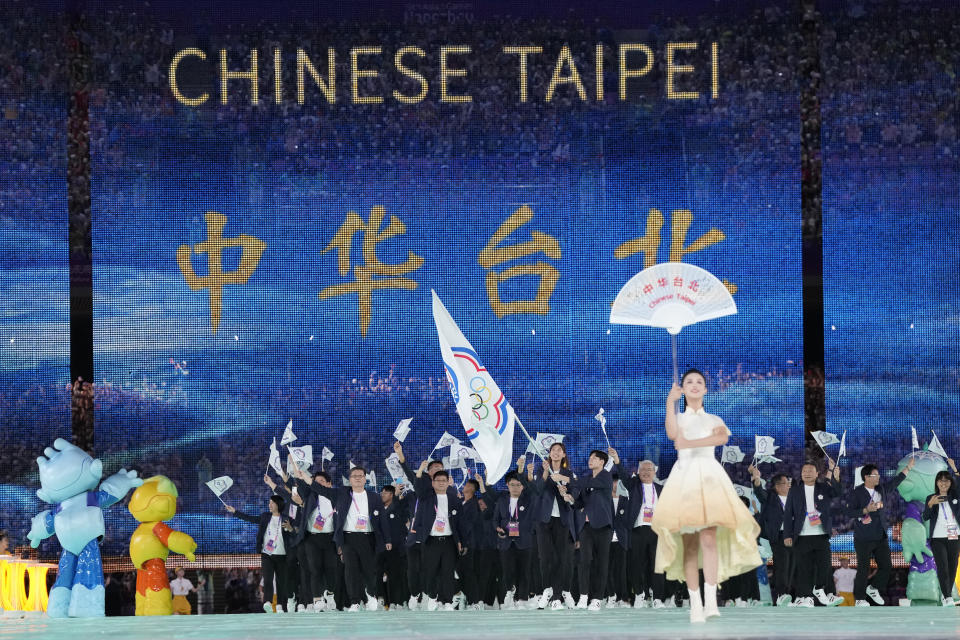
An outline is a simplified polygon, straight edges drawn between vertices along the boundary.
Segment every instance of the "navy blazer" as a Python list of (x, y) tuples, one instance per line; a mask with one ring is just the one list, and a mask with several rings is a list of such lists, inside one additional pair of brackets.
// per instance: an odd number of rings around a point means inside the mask
[(387, 521), (387, 525), (390, 532), (390, 538), (394, 543), (393, 550), (398, 551), (403, 551), (404, 547), (400, 542), (406, 539), (408, 532), (408, 522), (410, 519), (410, 511), (411, 507), (409, 498), (395, 496), (389, 507), (385, 506), (383, 514)]
[[(534, 488), (539, 496), (535, 509), (535, 516), (538, 523), (549, 523), (552, 517), (554, 500), (558, 506), (560, 520), (570, 533), (572, 541), (578, 539), (573, 506), (565, 501), (559, 491), (556, 484), (550, 477), (543, 479), (543, 472), (542, 467), (535, 477)], [(561, 470), (561, 474), (571, 478), (571, 486), (575, 482), (576, 476), (570, 468)]]
[[(478, 493), (476, 497), (477, 503), (478, 518), (475, 525), (473, 542), (475, 550), (497, 550), (499, 541), (494, 522), (494, 514), (496, 505), (495, 501), (491, 501), (486, 495)], [(481, 510), (479, 501), (482, 500), (486, 508)]]
[[(407, 547), (426, 542), (430, 535), (436, 519), (438, 501), (436, 492), (431, 490), (429, 494), (417, 496), (416, 509), (407, 539)], [(461, 544), (461, 524), (460, 520), (462, 508), (462, 504), (458, 496), (451, 497), (448, 490), (446, 497), (448, 505), (448, 526), (454, 540)]]
[[(258, 516), (250, 515), (237, 510), (232, 515), (237, 518), (251, 523), (255, 523), (259, 525), (257, 536), (256, 549), (256, 553), (262, 553), (265, 533), (273, 515), (268, 511), (262, 513)], [(292, 533), (285, 530), (282, 526), (284, 522), (290, 523), (292, 521), (286, 516), (280, 513), (281, 521), (281, 532), (285, 549), (285, 553), (289, 553), (293, 549), (292, 537)]]
[[(634, 500), (625, 496), (619, 496), (618, 503), (614, 512), (614, 531), (617, 537), (617, 542), (625, 550), (629, 548), (629, 536), (634, 520), (629, 520), (632, 504)], [(611, 498), (611, 507), (613, 500), (612, 495)]]
[[(630, 510), (628, 520), (630, 529), (632, 529), (634, 524), (640, 515), (644, 502), (643, 491), (643, 484), (638, 475), (634, 475), (627, 477), (622, 466), (618, 463), (615, 467), (619, 476), (619, 480), (630, 493), (629, 499)], [(662, 487), (656, 483), (652, 483), (653, 489), (657, 496), (659, 497)]]
[(470, 500), (461, 502), (460, 525), (461, 544), (470, 549), (478, 548), (478, 545), (483, 535), (482, 526), (483, 513), (479, 510), (479, 500), (482, 496), (478, 493)]
[(925, 506), (922, 517), (924, 521), (929, 521), (928, 539), (932, 537), (935, 528), (941, 511), (942, 505), (947, 505), (953, 512), (955, 520), (960, 524), (960, 493), (954, 485), (948, 492), (946, 501), (934, 507), (928, 505), (929, 500), (936, 494), (929, 495), (924, 502)]
[[(308, 485), (311, 490), (329, 499), (335, 508), (335, 518), (334, 541), (338, 548), (343, 545), (344, 538), (344, 528), (348, 511), (352, 508), (352, 487), (347, 486), (339, 487), (325, 487), (316, 481)], [(367, 489), (368, 512), (371, 528), (375, 537), (377, 551), (385, 550), (385, 545), (392, 542), (388, 520), (384, 515), (383, 503), (379, 494), (374, 491)]]
[(613, 483), (612, 474), (603, 468), (595, 478), (590, 470), (586, 475), (581, 477), (573, 484), (576, 501), (576, 506), (582, 508), (588, 525), (593, 529), (597, 529), (613, 525), (613, 507), (611, 498)]
[[(536, 508), (538, 501), (538, 496), (526, 487), (518, 498), (516, 516), (519, 523), (519, 536), (511, 538), (508, 534), (508, 522), (514, 518), (514, 514), (509, 513), (510, 497), (509, 492), (503, 492), (497, 497), (493, 520), (495, 530), (499, 527), (504, 533), (497, 532), (498, 537), (497, 546), (499, 550), (506, 550), (512, 545), (519, 549), (529, 549), (533, 546), (534, 526), (536, 522)], [(489, 489), (488, 495), (495, 490)]]
[(863, 484), (855, 488), (849, 495), (846, 502), (847, 514), (853, 519), (854, 539), (864, 541), (875, 541), (887, 538), (887, 524), (885, 516), (886, 504), (888, 498), (906, 477), (905, 473), (898, 473), (892, 480), (878, 485), (874, 491), (880, 494), (880, 500), (884, 503), (884, 507), (869, 514), (871, 519), (868, 525), (863, 523), (863, 509), (871, 502), (870, 493)]
[[(804, 484), (801, 482), (792, 486), (788, 494), (785, 510), (783, 538), (792, 538), (795, 543), (806, 519), (806, 502)], [(833, 499), (840, 496), (842, 491), (840, 483), (832, 479), (828, 482), (818, 480), (814, 485), (814, 498), (815, 506), (820, 515), (821, 521), (826, 535), (832, 535), (833, 516), (832, 511), (832, 505)]]
[(761, 507), (755, 518), (761, 528), (761, 536), (765, 538), (772, 543), (781, 543), (786, 529), (785, 524), (785, 504), (781, 502), (779, 495), (776, 491), (767, 491), (758, 485), (754, 485), (754, 492), (760, 503)]

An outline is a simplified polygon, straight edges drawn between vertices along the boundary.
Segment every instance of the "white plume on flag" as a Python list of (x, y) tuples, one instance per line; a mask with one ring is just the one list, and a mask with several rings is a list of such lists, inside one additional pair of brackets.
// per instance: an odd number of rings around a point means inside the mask
[(811, 434), (820, 447), (822, 448), (829, 445), (836, 444), (840, 442), (835, 435), (825, 431), (812, 431)]
[(411, 424), (413, 417), (399, 421), (393, 435), (396, 440), (402, 443), (409, 434), (411, 430), (409, 425)]
[(470, 444), (477, 452), (487, 471), (487, 480), (491, 485), (499, 481), (512, 465), (513, 439), (515, 416), (511, 406), (469, 342), (460, 330), (434, 291), (432, 295), (432, 313), (437, 330), (443, 364), (457, 411)]
[(290, 455), (287, 460), (287, 471), (288, 475), (292, 475), (293, 469), (292, 464), (295, 464), (297, 468), (304, 471), (308, 470), (313, 464), (313, 456), (312, 445), (306, 445), (299, 447), (289, 447)]
[(217, 497), (219, 497), (230, 488), (233, 486), (233, 480), (228, 476), (220, 476), (205, 483)]
[(915, 427), (911, 425), (912, 449), (916, 450), (920, 448), (917, 433)]
[(838, 454), (838, 460), (846, 455), (845, 440), (846, 435), (847, 431), (845, 429), (841, 438), (840, 446)]
[(732, 464), (742, 462), (745, 457), (745, 453), (740, 450), (739, 446), (733, 445), (728, 446), (726, 444), (722, 449), (721, 459), (723, 463), (730, 463)]
[(932, 437), (928, 445), (928, 450), (939, 455), (944, 458), (948, 457), (939, 440), (936, 434), (931, 429)]
[(283, 446), (287, 445), (293, 441), (297, 440), (297, 436), (293, 432), (293, 424), (292, 419), (287, 424), (281, 439), (280, 445)]
[(283, 475), (283, 469), (280, 455), (277, 446), (276, 438), (274, 437), (270, 447), (268, 464), (276, 471), (277, 475)]
[(334, 458), (334, 453), (329, 449), (325, 446), (323, 447), (321, 456), (323, 460), (329, 461)]

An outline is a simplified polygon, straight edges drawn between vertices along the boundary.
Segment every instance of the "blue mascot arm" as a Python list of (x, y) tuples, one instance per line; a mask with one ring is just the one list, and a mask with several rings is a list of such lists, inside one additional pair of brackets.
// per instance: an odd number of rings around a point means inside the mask
[(54, 518), (53, 514), (50, 510), (46, 510), (34, 516), (31, 521), (31, 529), (27, 536), (30, 542), (31, 547), (36, 548), (41, 541), (53, 535), (54, 531)]
[(97, 494), (98, 498), (98, 506), (101, 508), (109, 507), (123, 499), (130, 490), (143, 484), (143, 480), (137, 477), (137, 472), (134, 470), (128, 471), (123, 469), (104, 480), (100, 485), (100, 489)]

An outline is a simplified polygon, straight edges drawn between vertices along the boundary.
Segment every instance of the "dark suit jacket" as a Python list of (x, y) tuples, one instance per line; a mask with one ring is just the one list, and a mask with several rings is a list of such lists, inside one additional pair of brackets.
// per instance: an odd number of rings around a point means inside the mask
[[(419, 495), (408, 538), (408, 545), (424, 543), (429, 538), (436, 519), (438, 501), (436, 492), (432, 490), (429, 494)], [(447, 491), (448, 519), (447, 525), (455, 541), (461, 543), (461, 520), (462, 504), (459, 498), (454, 495), (453, 499)]]
[(781, 543), (786, 529), (784, 525), (785, 519), (785, 505), (780, 499), (776, 491), (768, 491), (757, 485), (754, 485), (754, 491), (761, 505), (761, 509), (756, 515), (756, 519), (761, 528), (761, 536), (765, 538), (772, 543)]
[[(316, 482), (308, 485), (311, 490), (329, 499), (334, 506), (335, 512), (335, 520), (334, 541), (338, 547), (342, 546), (344, 539), (344, 528), (348, 511), (353, 507), (352, 488), (348, 486), (338, 487), (325, 487)], [(386, 543), (392, 543), (389, 527), (384, 512), (382, 500), (379, 494), (374, 491), (367, 489), (366, 491), (370, 524), (376, 543), (376, 551), (384, 551)]]
[(849, 495), (846, 502), (847, 514), (853, 519), (854, 539), (864, 541), (874, 541), (883, 539), (887, 537), (887, 524), (885, 516), (887, 501), (900, 483), (906, 478), (905, 474), (900, 473), (891, 480), (878, 485), (874, 490), (879, 493), (880, 499), (885, 506), (869, 514), (871, 521), (867, 524), (863, 523), (863, 510), (871, 500), (869, 492), (863, 484), (854, 489)]
[[(549, 523), (551, 519), (554, 501), (558, 506), (560, 520), (570, 533), (571, 539), (576, 540), (577, 535), (573, 506), (564, 501), (557, 488), (557, 484), (549, 477), (544, 481), (543, 476), (543, 470), (540, 469), (535, 478), (534, 487), (539, 496), (535, 509), (536, 520), (540, 523)], [(576, 481), (576, 475), (569, 469), (565, 469), (560, 473), (571, 478), (570, 486)]]
[(942, 508), (951, 508), (955, 519), (960, 524), (960, 492), (954, 487), (947, 493), (947, 500), (943, 503), (944, 507), (939, 504), (933, 507), (928, 506), (927, 502), (936, 494), (932, 494), (926, 498), (924, 511), (922, 516), (924, 520), (929, 521), (929, 527), (928, 538), (932, 536), (938, 520)]
[[(629, 499), (630, 511), (628, 519), (631, 530), (641, 512), (643, 505), (643, 484), (638, 475), (634, 475), (627, 477), (622, 466), (618, 463), (615, 468), (619, 476), (620, 481), (630, 493), (630, 501)], [(654, 482), (653, 489), (659, 498), (662, 487)]]
[[(497, 548), (505, 551), (512, 544), (521, 549), (529, 549), (533, 544), (534, 526), (536, 522), (536, 508), (539, 496), (526, 487), (518, 499), (516, 514), (511, 514), (509, 510), (510, 498), (509, 492), (501, 492), (496, 499), (493, 519), (495, 530), (498, 526), (504, 531), (502, 535), (498, 533)], [(508, 534), (508, 522), (513, 519), (517, 519), (519, 523), (519, 536), (511, 538)], [(491, 489), (487, 491), (487, 495), (496, 490)]]
[[(618, 544), (625, 549), (629, 549), (629, 536), (634, 520), (629, 520), (633, 499), (624, 496), (620, 496), (614, 514), (614, 531), (617, 537)], [(611, 506), (613, 500), (611, 496)]]
[(408, 532), (408, 520), (410, 520), (411, 503), (409, 497), (399, 497), (395, 496), (389, 507), (384, 507), (383, 517), (385, 517), (390, 531), (390, 538), (393, 543), (393, 550), (405, 551), (405, 547), (401, 542), (406, 540)]
[[(801, 482), (792, 486), (788, 494), (785, 510), (783, 536), (793, 538), (795, 543), (806, 519), (806, 502), (804, 484)], [(833, 499), (840, 496), (842, 491), (840, 483), (831, 479), (828, 483), (819, 479), (814, 485), (814, 498), (815, 506), (820, 515), (822, 524), (826, 535), (831, 536), (833, 522), (832, 505)]]
[[(256, 553), (261, 553), (263, 548), (265, 533), (273, 515), (269, 511), (261, 513), (259, 516), (250, 515), (237, 510), (232, 515), (237, 518), (251, 523), (255, 523), (259, 525), (257, 536), (256, 549)], [(285, 551), (288, 554), (293, 547), (291, 532), (284, 530), (282, 526), (283, 522), (292, 522), (289, 518), (281, 513), (281, 530)]]
[(587, 526), (596, 529), (608, 526), (613, 526), (613, 507), (611, 498), (613, 482), (612, 475), (607, 470), (602, 470), (595, 478), (590, 470), (574, 483), (576, 506), (583, 509)]

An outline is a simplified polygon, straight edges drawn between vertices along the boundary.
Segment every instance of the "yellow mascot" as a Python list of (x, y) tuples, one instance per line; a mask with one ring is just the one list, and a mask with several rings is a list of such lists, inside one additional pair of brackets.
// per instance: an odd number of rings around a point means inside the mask
[(129, 511), (140, 524), (132, 536), (129, 544), (131, 561), (137, 570), (135, 602), (135, 615), (140, 616), (173, 615), (174, 605), (166, 572), (165, 561), (171, 550), (181, 554), (192, 562), (197, 545), (190, 535), (172, 529), (163, 522), (175, 516), (178, 493), (176, 486), (166, 476), (158, 475), (147, 479), (133, 494), (129, 503)]

